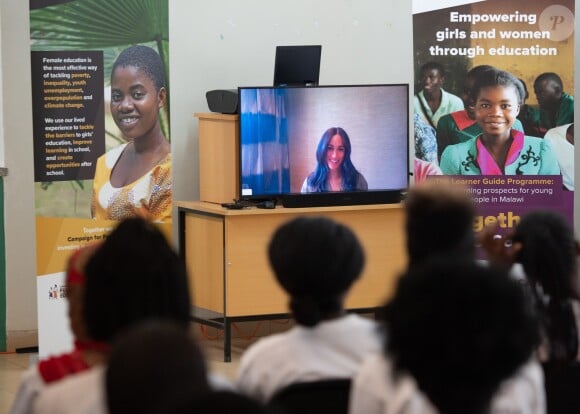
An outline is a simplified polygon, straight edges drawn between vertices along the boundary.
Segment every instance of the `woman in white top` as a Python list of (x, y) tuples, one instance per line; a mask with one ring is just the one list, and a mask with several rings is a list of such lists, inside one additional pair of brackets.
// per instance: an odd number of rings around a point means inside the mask
[(376, 331), (377, 327), (374, 321), (352, 314), (347, 314), (343, 306), (344, 299), (353, 282), (359, 277), (364, 263), (363, 249), (353, 232), (345, 226), (326, 218), (299, 217), (281, 226), (275, 233), (268, 249), (270, 262), (277, 280), (290, 297), (290, 309), (298, 325), (288, 331), (261, 339), (242, 355), (236, 383), (239, 391), (266, 403), (278, 390), (292, 383), (327, 379), (350, 378), (357, 372), (362, 361), (369, 354), (380, 351), (380, 341)]
[(507, 272), (448, 256), (446, 258), (417, 265), (400, 278), (396, 294), (385, 310), (385, 325), (388, 330), (384, 356), (375, 356), (366, 361), (353, 383), (350, 404), (351, 414), (441, 413), (450, 414), (468, 413), (475, 414), (516, 412), (521, 413), (545, 413), (541, 367), (537, 364), (527, 363), (539, 341), (538, 323), (521, 286), (507, 276)]

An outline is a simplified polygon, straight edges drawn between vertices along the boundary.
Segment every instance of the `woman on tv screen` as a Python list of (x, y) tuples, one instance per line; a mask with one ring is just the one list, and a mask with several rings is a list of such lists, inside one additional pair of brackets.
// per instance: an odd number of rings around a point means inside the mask
[(326, 130), (321, 138), (316, 151), (317, 167), (305, 180), (301, 189), (301, 193), (325, 192), (352, 191), (368, 190), (368, 185), (366, 180), (362, 174), (355, 168), (350, 158), (351, 152), (351, 144), (347, 133), (341, 127), (333, 127)]

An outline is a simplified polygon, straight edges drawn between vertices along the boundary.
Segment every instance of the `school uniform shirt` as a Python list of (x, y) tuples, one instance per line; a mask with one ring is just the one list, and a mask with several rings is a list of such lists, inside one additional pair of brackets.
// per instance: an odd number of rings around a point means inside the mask
[(463, 101), (457, 96), (450, 93), (441, 88), (441, 102), (434, 114), (425, 99), (423, 89), (414, 96), (414, 112), (420, 115), (423, 120), (428, 124), (436, 128), (439, 120), (442, 116), (450, 113), (464, 109)]
[(311, 328), (298, 325), (286, 332), (262, 338), (249, 348), (241, 357), (236, 384), (238, 391), (265, 403), (279, 390), (292, 383), (345, 378), (352, 378), (359, 369), (362, 362), (367, 356), (380, 351), (381, 343), (377, 325), (375, 321), (353, 314), (349, 314), (342, 317), (322, 322)]
[[(471, 139), (476, 138), (483, 133), (481, 126), (473, 119), (469, 117), (466, 110), (461, 110), (442, 116), (439, 120), (437, 127), (436, 136), (438, 156), (440, 159), (443, 152), (447, 146), (456, 144), (461, 142), (465, 142)], [(512, 127), (513, 129), (524, 132), (524, 128), (520, 120), (516, 119)]]
[(562, 173), (564, 186), (569, 190), (574, 191), (574, 146), (566, 138), (566, 131), (571, 124), (567, 124), (550, 129), (543, 138), (550, 143), (553, 149)]
[(32, 408), (35, 400), (41, 391), (48, 385), (59, 381), (68, 376), (91, 369), (84, 358), (81, 349), (81, 342), (75, 342), (75, 349), (68, 353), (56, 356), (49, 357), (41, 361), (24, 372), (17, 394), (10, 411), (11, 414), (28, 414), (32, 412)]
[(107, 414), (105, 395), (105, 365), (94, 366), (90, 370), (69, 376), (62, 380), (46, 387), (35, 400), (33, 414)]
[(522, 132), (512, 129), (511, 133), (513, 140), (508, 151), (503, 173), (481, 141), (481, 136), (462, 143), (448, 146), (444, 151), (441, 158), (440, 168), (445, 175), (560, 175), (560, 169), (550, 143), (541, 138), (525, 136)]
[(437, 410), (426, 396), (420, 392), (415, 381), (411, 376), (402, 374), (396, 377), (392, 374), (394, 370), (390, 359), (385, 358), (382, 354), (375, 354), (365, 359), (359, 371), (352, 381), (349, 403), (349, 414), (437, 414)]
[[(390, 359), (379, 354), (371, 356), (365, 360), (360, 370), (353, 380), (349, 404), (349, 414), (438, 414), (438, 410), (418, 387), (415, 381), (410, 375), (402, 374), (394, 376), (394, 368)], [(525, 364), (510, 378), (502, 382), (491, 402), (491, 414), (517, 413), (522, 414), (546, 414), (546, 400), (542, 367), (537, 361), (531, 360)]]

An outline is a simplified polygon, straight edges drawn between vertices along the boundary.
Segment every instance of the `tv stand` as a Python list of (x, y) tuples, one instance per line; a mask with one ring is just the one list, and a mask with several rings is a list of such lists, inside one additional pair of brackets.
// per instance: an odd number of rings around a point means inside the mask
[(396, 280), (406, 265), (406, 258), (404, 238), (404, 210), (400, 204), (383, 204), (335, 207), (297, 208), (290, 209), (279, 206), (273, 209), (246, 208), (239, 210), (224, 209), (220, 204), (196, 201), (177, 201), (179, 245), (180, 256), (185, 259), (189, 274), (191, 296), (194, 306), (192, 318), (196, 322), (224, 330), (224, 361), (231, 361), (231, 323), (238, 321), (288, 317), (288, 297), (278, 285), (271, 271), (266, 254), (267, 246), (274, 231), (281, 224), (298, 216), (326, 216), (349, 226), (359, 238), (365, 251), (366, 261), (362, 276), (354, 285), (346, 299), (347, 310), (371, 312), (377, 310), (394, 291)]

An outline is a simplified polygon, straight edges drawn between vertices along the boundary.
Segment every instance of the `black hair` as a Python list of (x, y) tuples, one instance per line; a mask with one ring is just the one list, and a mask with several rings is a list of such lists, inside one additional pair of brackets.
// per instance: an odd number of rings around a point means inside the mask
[(290, 307), (294, 317), (299, 324), (307, 326), (314, 326), (322, 320), (342, 310), (342, 298), (355, 280), (360, 276), (364, 263), (364, 252), (355, 234), (346, 226), (324, 217), (299, 217), (288, 222), (279, 227), (274, 234), (268, 248), (269, 260), (279, 283), (290, 296)]
[(438, 62), (434, 61), (429, 61), (424, 64), (421, 67), (419, 72), (420, 76), (426, 71), (430, 71), (434, 69), (438, 71), (441, 76), (444, 77), (446, 76), (446, 73), (444, 65)]
[(496, 68), (490, 65), (478, 65), (473, 67), (467, 72), (466, 76), (470, 78), (476, 78), (482, 73), (486, 71), (491, 69), (495, 69)]
[(573, 285), (576, 269), (576, 243), (572, 228), (560, 214), (547, 210), (537, 210), (524, 216), (516, 228), (513, 238), (513, 243), (521, 243), (522, 247), (518, 255), (518, 260), (522, 265), (537, 297), (537, 303), (544, 318), (545, 326), (549, 344), (550, 359), (556, 362), (569, 362), (575, 360), (578, 350), (578, 330), (572, 308), (571, 300), (577, 296)]
[(133, 413), (178, 413), (191, 395), (200, 396), (209, 393), (205, 360), (198, 345), (183, 327), (169, 322), (149, 321), (134, 328), (124, 335), (115, 343), (108, 361), (106, 373), (106, 393), (108, 409), (110, 414)]
[(564, 90), (563, 89), (563, 83), (561, 77), (557, 74), (553, 72), (545, 72), (536, 77), (535, 81), (534, 82), (534, 89), (538, 88), (541, 83), (545, 80), (552, 80), (556, 82), (560, 88), (560, 91)]
[(328, 181), (329, 168), (326, 161), (329, 143), (335, 135), (340, 135), (345, 151), (344, 158), (340, 166), (341, 178), (341, 186), (343, 190), (348, 191), (364, 190), (367, 188), (358, 188), (361, 174), (352, 163), (351, 156), (352, 148), (349, 136), (343, 128), (337, 127), (331, 127), (325, 131), (319, 141), (316, 152), (317, 165), (315, 169), (308, 177), (308, 185), (314, 190), (311, 192), (323, 192), (330, 191), (330, 187)]
[(467, 258), (474, 258), (475, 252), (475, 237), (473, 229), (474, 221), (474, 208), (472, 200), (463, 190), (449, 184), (432, 182), (427, 182), (423, 185), (417, 185), (410, 190), (404, 203), (406, 215), (405, 223), (407, 250), (410, 267), (431, 257), (446, 254)]
[(111, 72), (111, 80), (117, 67), (124, 67), (133, 66), (144, 72), (153, 82), (157, 91), (166, 86), (165, 85), (165, 72), (163, 63), (158, 53), (153, 49), (149, 47), (141, 45), (135, 45), (127, 48), (122, 51), (114, 62)]
[(191, 307), (186, 270), (183, 262), (171, 247), (165, 237), (157, 227), (144, 219), (135, 217), (120, 222), (86, 264), (86, 283), (83, 313), (91, 339), (99, 341), (111, 342), (115, 336), (135, 324), (149, 318), (169, 319), (184, 326), (189, 324)]
[(480, 73), (475, 81), (472, 91), (472, 99), (476, 102), (481, 89), (488, 87), (495, 87), (500, 86), (505, 88), (509, 87), (513, 87), (517, 96), (519, 105), (523, 103), (525, 98), (525, 91), (523, 86), (519, 79), (510, 73), (496, 68), (492, 68)]
[(400, 277), (394, 298), (386, 306), (384, 315), (387, 332), (385, 351), (393, 360), (396, 373), (410, 373), (420, 388), (429, 398), (441, 413), (452, 414), (466, 413), (482, 414), (487, 412), (492, 397), (503, 380), (512, 376), (519, 367), (528, 361), (539, 342), (538, 320), (521, 286), (513, 280), (502, 270), (482, 266), (471, 260), (462, 260), (457, 257), (428, 261), (411, 269)]
[(524, 92), (524, 103), (529, 97), (529, 92), (527, 88), (527, 84), (525, 82), (522, 78), (518, 78), (518, 79), (522, 85)]

